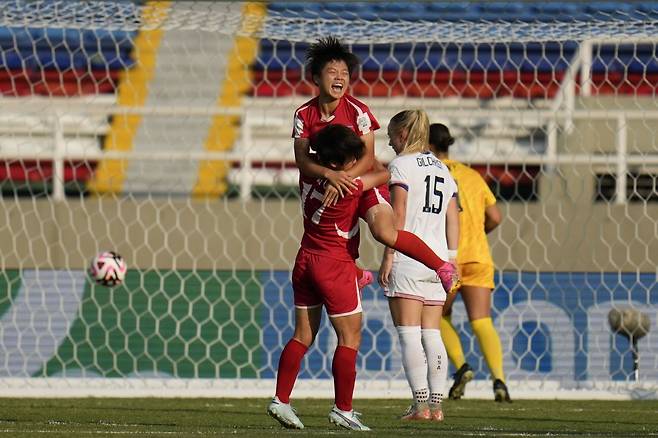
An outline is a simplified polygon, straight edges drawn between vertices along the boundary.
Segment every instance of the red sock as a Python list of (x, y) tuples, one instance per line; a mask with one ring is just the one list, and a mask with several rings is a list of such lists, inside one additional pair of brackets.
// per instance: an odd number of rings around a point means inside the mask
[(440, 268), (445, 262), (445, 261), (439, 258), (436, 254), (427, 244), (414, 234), (403, 230), (398, 230), (398, 234), (394, 249), (424, 264), (431, 269), (436, 270)]
[(335, 351), (332, 366), (332, 371), (334, 379), (335, 397), (335, 403), (338, 408), (344, 411), (351, 411), (353, 394), (356, 376), (356, 364), (357, 350), (347, 347), (339, 345)]
[(280, 357), (277, 374), (276, 395), (281, 402), (285, 403), (289, 403), (289, 399), (299, 371), (301, 361), (306, 352), (309, 348), (294, 338), (287, 343), (282, 352)]

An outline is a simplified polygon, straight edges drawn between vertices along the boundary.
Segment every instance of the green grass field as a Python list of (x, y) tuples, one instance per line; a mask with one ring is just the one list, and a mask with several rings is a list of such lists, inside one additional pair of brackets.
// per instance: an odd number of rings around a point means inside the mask
[[(283, 429), (265, 413), (268, 400), (262, 399), (0, 399), (0, 433), (11, 436), (110, 436), (134, 435), (163, 436), (209, 436), (236, 435), (254, 437), (285, 436), (352, 435), (356, 433), (337, 429), (328, 422), (326, 417), (332, 401), (311, 399), (297, 400), (296, 405), (306, 426), (305, 431), (290, 431)], [(658, 436), (658, 401), (516, 401), (511, 404), (497, 404), (492, 401), (466, 400), (445, 403), (446, 420), (443, 424), (412, 422), (402, 422), (396, 418), (406, 408), (407, 400), (357, 400), (354, 407), (363, 413), (363, 421), (374, 430), (369, 436), (383, 437), (422, 436), (520, 436), (579, 437), (594, 436), (619, 437)]]

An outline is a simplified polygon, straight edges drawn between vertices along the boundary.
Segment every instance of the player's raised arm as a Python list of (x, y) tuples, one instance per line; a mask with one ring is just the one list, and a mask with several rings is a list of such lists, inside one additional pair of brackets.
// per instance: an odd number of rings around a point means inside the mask
[(365, 153), (357, 162), (347, 173), (350, 176), (355, 177), (363, 175), (371, 169), (372, 169), (376, 160), (374, 152), (374, 134), (371, 130), (370, 132), (360, 137), (365, 144)]
[[(364, 191), (379, 186), (388, 182), (390, 178), (390, 174), (389, 170), (376, 160), (374, 160), (374, 165), (372, 171), (367, 173), (360, 178), (362, 182)], [(358, 161), (356, 165), (354, 166), (358, 165)]]
[(326, 173), (329, 169), (319, 164), (309, 154), (310, 142), (308, 138), (294, 138), (294, 152), (296, 165), (303, 174), (309, 177), (318, 178), (324, 178)]

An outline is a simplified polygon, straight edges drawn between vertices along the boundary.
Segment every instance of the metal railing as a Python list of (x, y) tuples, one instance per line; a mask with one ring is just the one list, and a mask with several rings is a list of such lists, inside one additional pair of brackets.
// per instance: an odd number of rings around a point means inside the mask
[(606, 45), (649, 44), (658, 44), (658, 37), (649, 38), (645, 37), (641, 38), (635, 37), (624, 36), (619, 38), (592, 38), (581, 41), (576, 50), (563, 79), (558, 92), (551, 108), (551, 111), (556, 112), (563, 110), (567, 115), (564, 126), (567, 132), (571, 132), (573, 125), (573, 117), (570, 116), (575, 112), (577, 88), (580, 84), (580, 95), (585, 98), (590, 97), (592, 93), (592, 87), (593, 83), (592, 79), (593, 51), (595, 47)]
[[(41, 115), (52, 120), (52, 150), (45, 152), (26, 151), (8, 152), (0, 151), (0, 160), (51, 160), (53, 164), (53, 180), (52, 198), (57, 201), (64, 200), (64, 169), (66, 161), (93, 161), (114, 159), (123, 160), (144, 160), (161, 161), (184, 160), (200, 161), (224, 160), (240, 164), (239, 184), (241, 197), (246, 199), (251, 196), (253, 181), (249, 174), (255, 162), (262, 158), (255, 155), (251, 149), (253, 130), (261, 126), (260, 121), (247, 116), (243, 110), (184, 107), (158, 108), (126, 108), (113, 105), (98, 108), (94, 106), (42, 109)], [(616, 175), (616, 204), (623, 204), (627, 201), (626, 190), (628, 165), (658, 165), (658, 153), (628, 155), (628, 120), (658, 120), (658, 111), (628, 110), (574, 110), (570, 112), (543, 110), (502, 110), (468, 109), (451, 113), (447, 118), (463, 121), (469, 118), (479, 119), (488, 117), (519, 122), (520, 118), (531, 118), (546, 130), (547, 145), (545, 154), (525, 155), (514, 157), (493, 157), (469, 156), (458, 158), (468, 163), (543, 165), (549, 171), (562, 164), (598, 164), (613, 167)], [(185, 115), (192, 116), (232, 115), (241, 117), (242, 121), (240, 140), (233, 150), (224, 152), (174, 151), (163, 152), (117, 151), (96, 151), (92, 153), (71, 153), (66, 150), (65, 136), (60, 117), (73, 112), (83, 114)], [(566, 120), (611, 120), (616, 122), (615, 154), (584, 153), (580, 154), (559, 153), (558, 144), (558, 127), (566, 127)], [(289, 152), (292, 148), (292, 139), (288, 150), (282, 151), (280, 162), (290, 162)], [(13, 108), (15, 115), (25, 111), (29, 105)]]

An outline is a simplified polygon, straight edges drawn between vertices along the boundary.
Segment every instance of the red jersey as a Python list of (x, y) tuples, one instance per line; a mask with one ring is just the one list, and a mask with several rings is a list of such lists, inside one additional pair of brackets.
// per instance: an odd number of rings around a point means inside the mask
[(346, 94), (340, 100), (333, 114), (324, 120), (320, 110), (319, 101), (319, 97), (315, 97), (304, 104), (295, 111), (292, 138), (310, 138), (319, 131), (330, 124), (341, 124), (350, 128), (361, 137), (380, 128), (378, 122), (365, 104), (352, 96)]
[(304, 233), (301, 243), (301, 248), (309, 252), (338, 260), (347, 260), (352, 261), (358, 258), (359, 237), (359, 217), (358, 213), (359, 199), (363, 191), (363, 182), (358, 178), (354, 180), (358, 187), (350, 194), (343, 197), (333, 206), (323, 206), (322, 202), (326, 184), (326, 180), (307, 177), (300, 174), (300, 188), (302, 208), (304, 223)]

